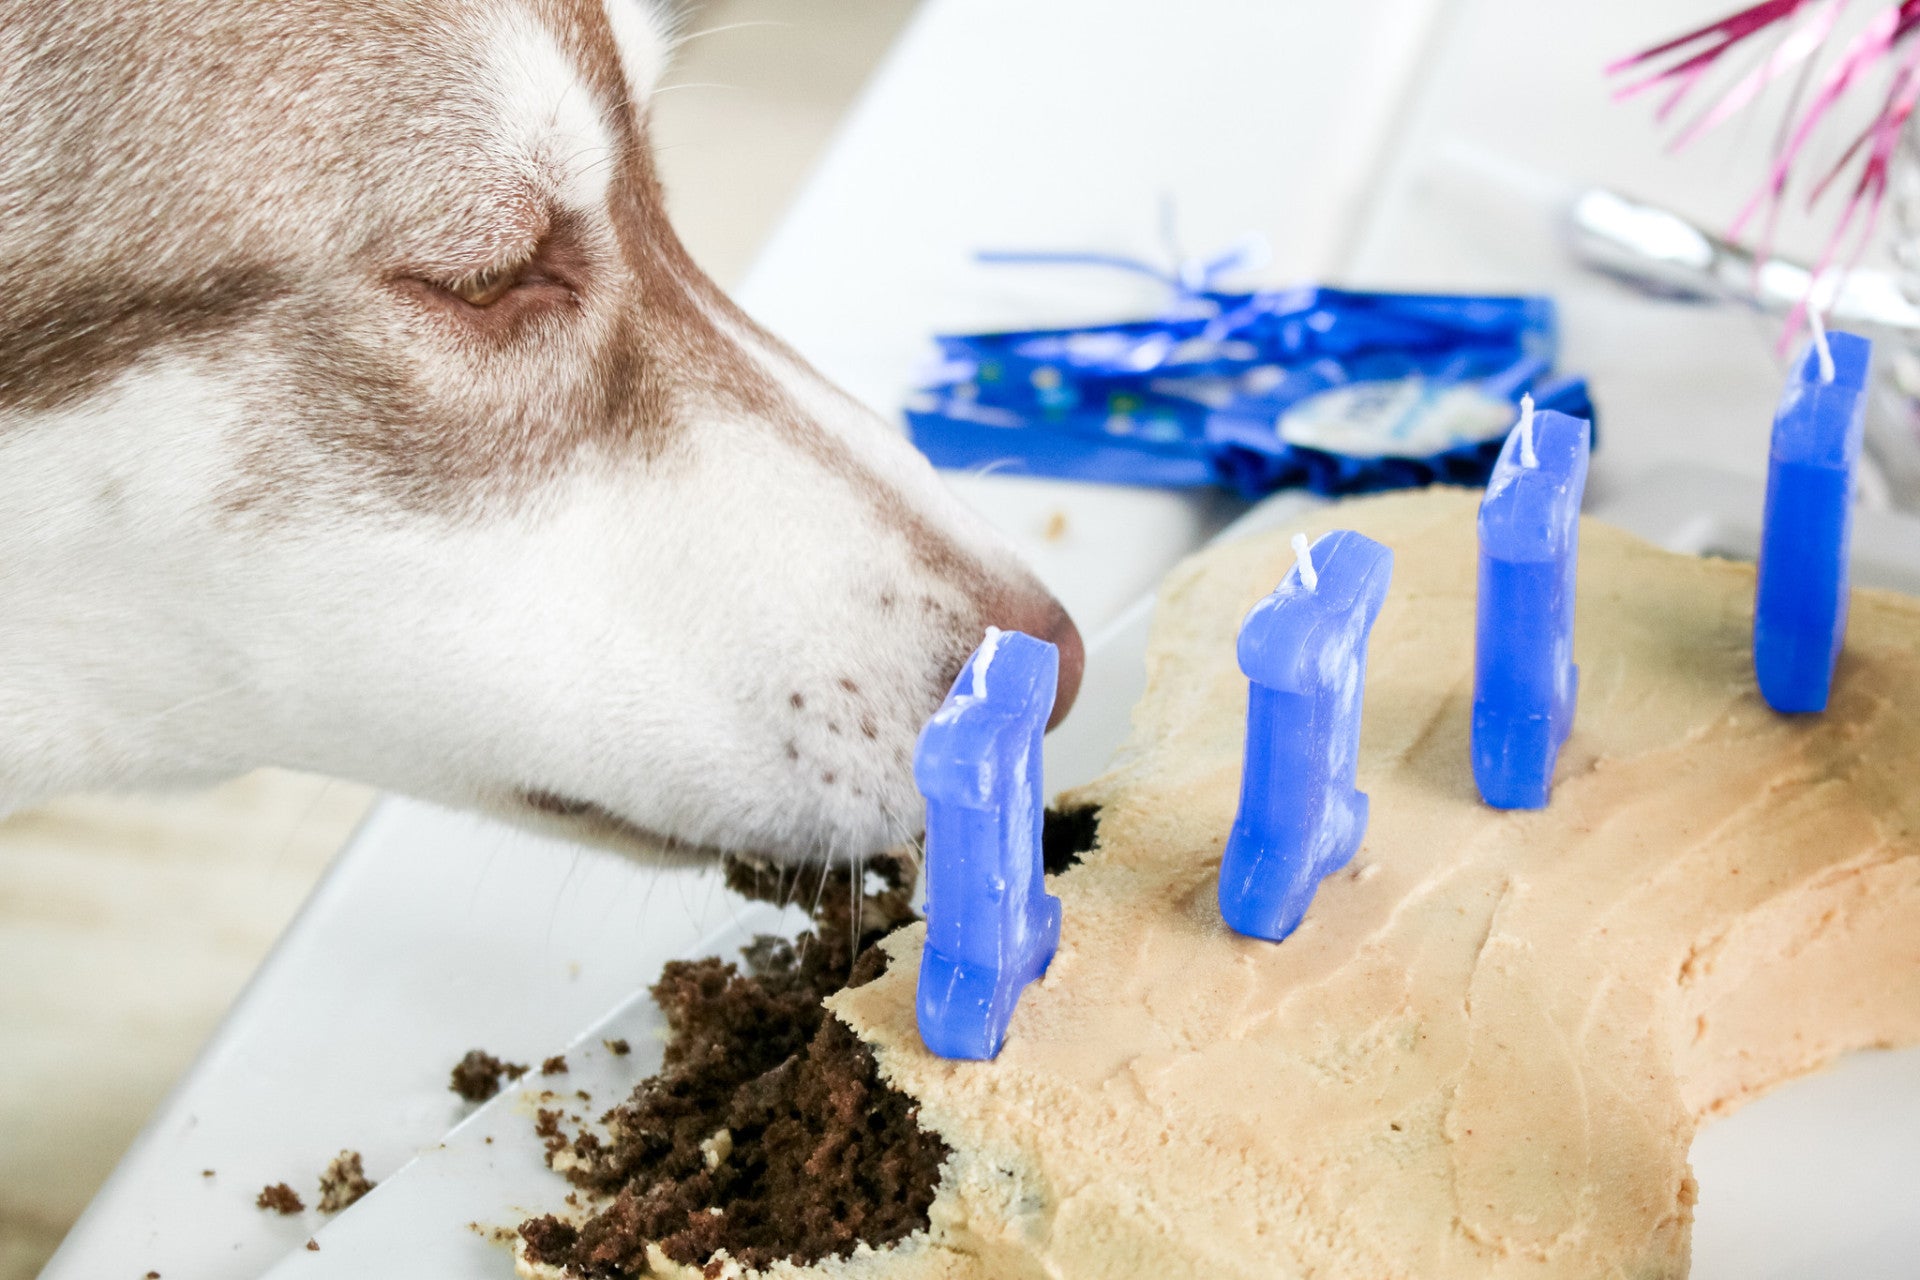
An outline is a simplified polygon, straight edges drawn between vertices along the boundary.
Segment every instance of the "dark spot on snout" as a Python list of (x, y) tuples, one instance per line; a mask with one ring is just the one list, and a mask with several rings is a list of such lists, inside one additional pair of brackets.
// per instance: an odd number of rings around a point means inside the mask
[(789, 701), (791, 707), (796, 710), (804, 709), (805, 705), (805, 700), (802, 694), (796, 691), (790, 694)]
[(800, 757), (800, 753), (796, 743), (790, 739), (785, 742), (784, 747), (787, 758), (791, 761), (798, 761)]
[(850, 678), (842, 676), (838, 681), (839, 686), (848, 693), (856, 695), (860, 692), (860, 688), (858, 684)]
[(826, 785), (833, 785), (837, 780), (837, 774), (833, 771), (825, 771), (820, 774), (820, 781)]
[(878, 728), (877, 723), (871, 715), (863, 715), (860, 722), (860, 728), (863, 736), (870, 740), (878, 739)]

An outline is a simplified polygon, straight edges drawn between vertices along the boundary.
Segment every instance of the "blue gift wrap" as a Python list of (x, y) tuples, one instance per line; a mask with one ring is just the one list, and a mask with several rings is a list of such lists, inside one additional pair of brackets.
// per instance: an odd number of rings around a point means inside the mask
[(1334, 495), (1444, 482), (1485, 483), (1525, 394), (1541, 408), (1591, 420), (1593, 411), (1584, 380), (1554, 374), (1557, 334), (1554, 304), (1546, 297), (1400, 294), (1305, 287), (1252, 293), (1201, 290), (1184, 294), (1176, 313), (1160, 319), (1074, 329), (940, 336), (940, 369), (917, 393), (905, 413), (913, 439), (938, 467), (991, 467), (1033, 475), (1161, 487), (1224, 486), (1251, 498), (1291, 486)]

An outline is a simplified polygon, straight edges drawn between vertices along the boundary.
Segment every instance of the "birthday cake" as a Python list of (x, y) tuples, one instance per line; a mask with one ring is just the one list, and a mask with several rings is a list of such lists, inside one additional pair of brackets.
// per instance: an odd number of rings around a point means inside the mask
[[(750, 1270), (720, 1223), (693, 1257), (650, 1249), (597, 1271), (562, 1250), (521, 1245), (523, 1274), (894, 1277), (1564, 1277), (1685, 1275), (1695, 1189), (1686, 1154), (1699, 1125), (1852, 1049), (1920, 1041), (1920, 686), (1920, 601), (1857, 591), (1827, 711), (1782, 717), (1758, 696), (1752, 665), (1753, 567), (1667, 554), (1599, 523), (1582, 526), (1575, 647), (1581, 670), (1577, 715), (1544, 810), (1500, 811), (1480, 800), (1469, 755), (1475, 644), (1476, 492), (1438, 490), (1343, 503), (1320, 516), (1393, 550), (1393, 581), (1370, 638), (1358, 776), (1371, 812), (1357, 855), (1321, 884), (1301, 926), (1280, 944), (1235, 935), (1222, 922), (1217, 875), (1239, 798), (1248, 688), (1234, 656), (1239, 622), (1294, 562), (1284, 534), (1221, 545), (1187, 562), (1164, 587), (1149, 653), (1149, 688), (1111, 773), (1072, 799), (1099, 808), (1093, 848), (1048, 884), (1064, 907), (1059, 947), (1044, 978), (1025, 991), (996, 1060), (953, 1062), (927, 1052), (915, 1023), (915, 985), (925, 928), (911, 923), (880, 941), (885, 972), (827, 997), (826, 1007), (873, 1059), (880, 1099), (945, 1148), (935, 1187), (887, 1235), (822, 1250), (755, 1246)], [(735, 1143), (726, 1157), (749, 1169), (757, 1155)]]

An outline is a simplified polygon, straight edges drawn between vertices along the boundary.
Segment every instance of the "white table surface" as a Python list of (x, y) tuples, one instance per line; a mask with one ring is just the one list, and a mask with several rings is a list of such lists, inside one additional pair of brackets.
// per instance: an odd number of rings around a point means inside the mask
[[(741, 291), (744, 304), (865, 401), (893, 413), (934, 330), (1061, 321), (1152, 306), (1136, 283), (1067, 271), (988, 271), (969, 262), (978, 247), (1080, 247), (1154, 253), (1160, 196), (1177, 196), (1183, 243), (1197, 253), (1260, 230), (1277, 248), (1270, 278), (1551, 289), (1565, 305), (1567, 364), (1592, 373), (1604, 425), (1591, 485), (1598, 499), (1630, 493), (1635, 472), (1683, 461), (1757, 475), (1779, 374), (1770, 331), (1748, 318), (1649, 301), (1572, 271), (1533, 218), (1451, 190), (1435, 159), (1460, 141), (1576, 181), (1607, 180), (1703, 214), (1726, 214), (1729, 173), (1663, 163), (1642, 115), (1605, 107), (1595, 66), (1720, 4), (1641, 0), (1577, 6), (1533, 0), (1192, 0), (1177, 7), (1140, 0), (926, 0)], [(304, 1192), (338, 1148), (357, 1147), (377, 1178), (438, 1141), (463, 1110), (444, 1085), (450, 1064), (474, 1045), (526, 1062), (556, 1050), (737, 911), (709, 873), (650, 869), (407, 800), (383, 800), (43, 1274), (54, 1279), (256, 1277), (311, 1235), (320, 1219), (263, 1215), (250, 1202), (260, 1185), (285, 1179)], [(960, 477), (959, 488), (1010, 534), (1091, 637), (1236, 510), (1218, 499), (996, 477)], [(1067, 518), (1064, 537), (1043, 533), (1056, 511)]]

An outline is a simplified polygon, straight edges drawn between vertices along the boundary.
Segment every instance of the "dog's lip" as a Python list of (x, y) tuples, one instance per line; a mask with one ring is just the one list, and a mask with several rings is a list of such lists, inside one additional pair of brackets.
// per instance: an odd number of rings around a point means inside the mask
[(676, 859), (715, 861), (739, 852), (677, 839), (638, 824), (595, 802), (585, 801), (543, 788), (527, 788), (519, 791), (518, 798), (523, 805), (543, 815), (582, 825), (592, 834), (622, 843), (633, 842)]

